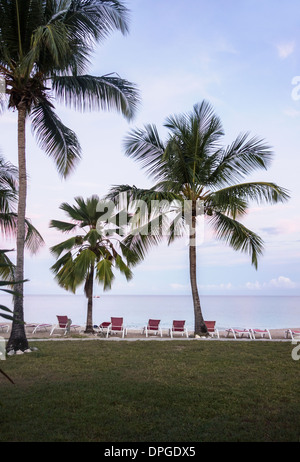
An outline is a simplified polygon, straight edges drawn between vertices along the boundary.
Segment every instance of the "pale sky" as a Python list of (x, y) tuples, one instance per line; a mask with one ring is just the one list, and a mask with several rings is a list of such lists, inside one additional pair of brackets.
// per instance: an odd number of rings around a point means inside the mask
[[(125, 183), (147, 188), (151, 184), (137, 164), (124, 156), (122, 142), (129, 130), (151, 122), (156, 124), (163, 139), (165, 134), (163, 123), (167, 116), (191, 110), (194, 104), (206, 99), (211, 103), (222, 121), (225, 132), (224, 145), (229, 144), (242, 131), (265, 139), (275, 152), (273, 164), (267, 172), (257, 171), (249, 180), (272, 181), (289, 190), (291, 197), (288, 203), (271, 206), (252, 205), (244, 223), (265, 240), (265, 252), (256, 271), (251, 265), (249, 256), (233, 251), (224, 244), (214, 240), (209, 231), (205, 229), (203, 244), (198, 247), (198, 281), (200, 294), (251, 295), (300, 295), (300, 216), (299, 168), (300, 164), (300, 43), (299, 30), (300, 4), (297, 0), (168, 0), (128, 0), (127, 5), (131, 12), (130, 34), (125, 37), (118, 33), (111, 35), (96, 51), (92, 61), (91, 74), (102, 75), (114, 72), (137, 85), (141, 93), (142, 103), (135, 119), (130, 124), (119, 114), (102, 112), (78, 113), (57, 105), (57, 112), (63, 122), (77, 133), (82, 147), (83, 157), (75, 172), (66, 180), (62, 181), (57, 174), (54, 164), (37, 146), (28, 124), (27, 136), (28, 198), (27, 215), (42, 234), (47, 244), (35, 257), (26, 254), (25, 275), (29, 280), (25, 285), (27, 294), (44, 294), (65, 293), (56, 283), (49, 268), (55, 262), (48, 249), (65, 237), (47, 227), (51, 219), (66, 219), (58, 207), (63, 202), (73, 203), (76, 196), (105, 195), (111, 186)], [(188, 249), (184, 240), (169, 247), (161, 246), (150, 253), (144, 262), (134, 269), (134, 279), (129, 283), (121, 276), (116, 279), (111, 294), (190, 294), (188, 267)], [(6, 159), (17, 164), (16, 114), (7, 111), (0, 119), (0, 149)], [(102, 287), (95, 287), (95, 293), (102, 294)]]

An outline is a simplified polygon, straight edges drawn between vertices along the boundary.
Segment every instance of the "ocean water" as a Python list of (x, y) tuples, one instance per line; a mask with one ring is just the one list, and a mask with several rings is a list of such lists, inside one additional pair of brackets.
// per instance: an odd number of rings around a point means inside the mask
[[(273, 329), (280, 328), (300, 327), (300, 297), (294, 296), (287, 297), (283, 296), (201, 296), (201, 302), (204, 320), (215, 320), (217, 328), (238, 327), (269, 328)], [(124, 318), (124, 324), (129, 328), (142, 328), (147, 322), (149, 318), (161, 319), (161, 328), (170, 328), (173, 319), (184, 319), (188, 328), (193, 329), (194, 322), (192, 296), (188, 296), (154, 295), (145, 296), (133, 295), (103, 295), (98, 298), (94, 298), (93, 317), (93, 323), (97, 324), (110, 320), (111, 316)], [(48, 323), (53, 324), (57, 322), (56, 315), (67, 315), (75, 324), (86, 325), (87, 299), (82, 295), (67, 295), (25, 295), (24, 315), (26, 323), (35, 322)], [(0, 295), (0, 303), (12, 308), (12, 298), (6, 295)], [(0, 322), (5, 321), (0, 316)]]

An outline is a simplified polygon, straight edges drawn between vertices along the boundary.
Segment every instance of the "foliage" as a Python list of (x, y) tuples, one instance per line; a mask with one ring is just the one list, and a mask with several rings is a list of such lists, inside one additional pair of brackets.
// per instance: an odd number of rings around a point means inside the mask
[[(165, 143), (160, 139), (156, 125), (147, 124), (143, 129), (133, 129), (125, 139), (124, 145), (126, 155), (138, 162), (155, 183), (153, 187), (147, 190), (128, 185), (114, 186), (106, 197), (117, 202), (120, 193), (127, 195), (129, 201), (141, 199), (151, 206), (153, 198), (163, 201), (177, 200), (178, 204), (190, 201), (191, 209), (189, 214), (184, 214), (184, 208), (180, 207), (169, 227), (168, 242), (169, 244), (182, 235), (187, 226), (190, 239), (190, 260), (192, 264), (191, 277), (195, 311), (201, 312), (196, 282), (196, 251), (191, 242), (196, 236), (197, 204), (202, 204), (205, 221), (213, 228), (216, 238), (224, 241), (235, 250), (250, 254), (252, 264), (257, 268), (259, 256), (263, 253), (263, 241), (256, 233), (246, 227), (241, 221), (252, 202), (273, 204), (286, 201), (289, 197), (287, 191), (273, 182), (247, 182), (237, 183), (258, 169), (267, 170), (274, 154), (264, 140), (241, 133), (230, 146), (224, 147), (221, 143), (224, 133), (221, 121), (207, 101), (195, 105), (189, 113), (169, 116), (163, 126), (169, 130)], [(150, 247), (161, 242), (160, 227), (157, 233), (131, 236), (128, 240), (128, 245), (138, 247), (141, 256), (146, 254)]]
[(128, 11), (122, 3), (116, 0), (66, 0), (58, 2), (39, 0), (0, 0), (0, 77), (5, 78), (6, 94), (0, 96), (0, 108), (19, 109), (22, 105), (30, 117), (33, 131), (41, 148), (54, 160), (60, 175), (65, 176), (73, 170), (81, 155), (81, 148), (75, 133), (64, 125), (54, 110), (53, 99), (80, 110), (103, 109), (117, 109), (128, 119), (132, 118), (139, 102), (138, 92), (135, 85), (115, 75), (107, 74), (100, 77), (91, 76), (86, 73), (96, 43), (101, 41), (116, 29), (125, 35), (128, 31)]
[[(129, 281), (132, 277), (131, 267), (139, 261), (135, 252), (125, 245), (120, 238), (120, 230), (119, 219), (121, 211), (109, 211), (109, 201), (100, 201), (98, 196), (94, 195), (85, 201), (82, 197), (75, 197), (75, 206), (64, 202), (59, 208), (66, 213), (71, 222), (65, 222), (57, 220), (52, 220), (49, 226), (65, 233), (73, 233), (73, 235), (62, 242), (51, 247), (51, 252), (56, 256), (57, 261), (51, 268), (59, 285), (65, 289), (74, 292), (83, 282), (85, 294), (91, 304), (90, 309), (92, 309), (93, 283), (94, 279), (103, 286), (103, 290), (109, 290), (115, 277), (114, 269), (118, 269)], [(92, 321), (91, 317), (87, 328), (91, 329)], [(74, 233), (82, 230), (80, 234)]]

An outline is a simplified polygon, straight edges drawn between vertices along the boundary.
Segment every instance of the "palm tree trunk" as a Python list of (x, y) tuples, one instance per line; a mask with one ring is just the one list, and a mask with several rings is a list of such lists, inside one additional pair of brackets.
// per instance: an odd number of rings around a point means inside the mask
[[(25, 223), (26, 203), (27, 187), (25, 147), (26, 147), (26, 139), (25, 135), (26, 125), (26, 109), (23, 105), (19, 105), (18, 110), (18, 157), (19, 179), (19, 194), (18, 207), (17, 230), (17, 253), (15, 275), (15, 281), (24, 281), (24, 256), (25, 234)], [(24, 350), (28, 349), (28, 342), (26, 336), (24, 322), (24, 307), (23, 282), (19, 282), (14, 289), (17, 293), (14, 297), (14, 320), (13, 320), (11, 333), (7, 345), (7, 350)]]
[(85, 292), (88, 299), (87, 312), (87, 316), (85, 333), (92, 333), (94, 332), (93, 325), (93, 291), (94, 271), (94, 266), (92, 265), (89, 275), (86, 281), (85, 288)]
[(196, 204), (193, 200), (192, 215), (192, 223), (190, 227), (189, 244), (189, 253), (190, 275), (190, 280), (192, 292), (193, 301), (194, 309), (194, 335), (200, 335), (207, 334), (208, 332), (203, 318), (199, 295), (198, 290), (197, 284), (196, 269)]

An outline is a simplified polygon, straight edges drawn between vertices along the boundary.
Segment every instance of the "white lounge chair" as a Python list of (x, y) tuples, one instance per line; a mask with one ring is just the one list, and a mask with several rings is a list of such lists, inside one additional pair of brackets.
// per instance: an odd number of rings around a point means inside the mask
[(216, 330), (215, 324), (216, 326), (216, 321), (204, 321), (206, 326), (209, 333), (212, 337), (217, 336), (219, 339), (219, 332), (217, 328)]
[(252, 334), (250, 330), (251, 329), (245, 329), (247, 328), (242, 329), (234, 328), (228, 328), (230, 329), (226, 329), (227, 335), (226, 335), (228, 338), (231, 332), (236, 340), (237, 336), (242, 337), (245, 335), (252, 339)]
[(31, 323), (27, 324), (26, 322), (25, 326), (26, 330), (28, 328), (32, 328), (32, 334), (33, 334), (38, 331), (41, 330), (47, 331), (48, 329), (52, 328), (52, 324), (42, 323)]
[(122, 334), (122, 339), (127, 334), (127, 330), (124, 326), (122, 317), (111, 317), (111, 321), (110, 325), (107, 326), (107, 332), (106, 336), (108, 339), (109, 334), (113, 333), (113, 332)]
[(64, 331), (64, 335), (66, 335), (69, 330), (74, 329), (74, 330), (82, 328), (80, 327), (82, 326), (72, 324), (67, 316), (61, 316), (57, 315), (58, 323), (59, 324), (54, 325), (51, 330), (50, 335), (51, 336), (55, 330), (62, 330)]
[(161, 338), (162, 336), (162, 330), (160, 326), (160, 320), (156, 319), (149, 319), (147, 326), (143, 328), (143, 332), (141, 333), (145, 333), (147, 338), (149, 333), (154, 333), (155, 335), (160, 334)]
[(290, 338), (289, 337), (293, 340), (300, 340), (300, 330), (296, 329), (298, 330), (293, 329), (289, 329), (285, 331), (285, 334), (286, 338)]
[(252, 333), (253, 339), (257, 339), (256, 338), (255, 334), (260, 334), (262, 338), (265, 337), (266, 334), (269, 338), (270, 339), (272, 338), (269, 330), (267, 329), (255, 329), (251, 328), (250, 330)]
[(169, 335), (170, 333), (171, 338), (173, 338), (173, 334), (180, 333), (183, 337), (185, 334), (188, 339), (188, 332), (186, 327), (185, 326), (185, 320), (173, 320), (172, 326), (169, 330)]

